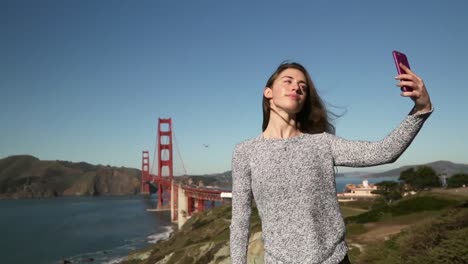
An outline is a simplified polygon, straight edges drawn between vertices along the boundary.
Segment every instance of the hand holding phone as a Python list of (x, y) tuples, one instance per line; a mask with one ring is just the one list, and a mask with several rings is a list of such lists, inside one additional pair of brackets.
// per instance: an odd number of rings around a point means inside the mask
[[(400, 63), (404, 65), (410, 69), (409, 63), (406, 55), (405, 54), (398, 51), (393, 51), (392, 53), (397, 70), (398, 74), (405, 74), (406, 72), (400, 67)], [(402, 88), (401, 86), (401, 91), (406, 92), (410, 92), (414, 90), (410, 87), (403, 86)]]

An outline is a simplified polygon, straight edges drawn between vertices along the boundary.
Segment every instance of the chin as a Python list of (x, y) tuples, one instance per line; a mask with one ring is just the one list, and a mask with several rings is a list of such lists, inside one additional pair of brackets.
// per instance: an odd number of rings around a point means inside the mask
[(291, 115), (294, 115), (299, 113), (302, 109), (303, 108), (288, 108), (290, 109), (285, 109), (284, 111)]
[(283, 103), (285, 104), (275, 106), (275, 110), (277, 110), (285, 112), (290, 115), (294, 115), (298, 113), (302, 110), (303, 106), (297, 102), (289, 102), (287, 103)]
[(295, 105), (291, 105), (285, 108), (288, 110), (285, 110), (289, 113), (297, 114), (298, 113), (302, 110), (302, 105), (297, 104)]

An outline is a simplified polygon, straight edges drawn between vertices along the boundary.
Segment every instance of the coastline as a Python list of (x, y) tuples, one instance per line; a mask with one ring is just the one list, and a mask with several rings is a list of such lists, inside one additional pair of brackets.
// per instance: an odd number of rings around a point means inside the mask
[(166, 232), (151, 235), (146, 238), (153, 239), (147, 242), (151, 244), (143, 248), (133, 250), (129, 252), (124, 256), (102, 264), (115, 264), (122, 263), (126, 261), (139, 260), (143, 260), (149, 257), (153, 246), (160, 242), (165, 241), (173, 237), (173, 236), (177, 230), (177, 224), (172, 224), (169, 226), (165, 226)]
[[(144, 252), (153, 245), (161, 241), (168, 239), (172, 236), (175, 231), (175, 225), (171, 225), (167, 226), (163, 226), (164, 231), (162, 232), (152, 234), (145, 237), (144, 241), (140, 241), (142, 240), (137, 238), (127, 241), (130, 242), (112, 249), (104, 250), (100, 250), (93, 252), (89, 252), (72, 256), (58, 260), (61, 263), (85, 263), (89, 262), (107, 264), (116, 264), (121, 263), (127, 260), (131, 256), (140, 252)], [(143, 246), (142, 244), (147, 244)]]

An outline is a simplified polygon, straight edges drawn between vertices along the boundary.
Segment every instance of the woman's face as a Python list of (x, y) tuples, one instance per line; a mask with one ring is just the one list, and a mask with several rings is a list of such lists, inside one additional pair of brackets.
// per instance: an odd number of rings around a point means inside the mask
[(308, 90), (305, 76), (301, 71), (293, 68), (288, 68), (281, 72), (278, 76), (273, 83), (272, 87), (266, 87), (264, 91), (264, 95), (270, 102), (270, 106), (273, 110), (285, 112), (289, 114), (297, 114), (301, 110), (303, 105), (306, 98), (306, 94)]

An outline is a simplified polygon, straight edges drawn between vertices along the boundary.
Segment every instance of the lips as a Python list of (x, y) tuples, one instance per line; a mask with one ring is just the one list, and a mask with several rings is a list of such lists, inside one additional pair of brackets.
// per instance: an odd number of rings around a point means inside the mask
[(295, 94), (291, 94), (287, 95), (288, 97), (294, 100), (299, 100), (300, 99), (299, 95)]

